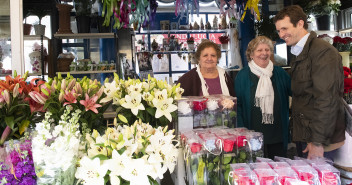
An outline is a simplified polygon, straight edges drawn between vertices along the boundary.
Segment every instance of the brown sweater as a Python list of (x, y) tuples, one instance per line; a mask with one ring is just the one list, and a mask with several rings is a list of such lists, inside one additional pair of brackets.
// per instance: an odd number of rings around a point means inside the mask
[[(179, 78), (178, 83), (182, 84), (181, 85), (181, 89), (182, 87), (184, 90), (183, 96), (199, 96), (201, 91), (201, 82), (196, 70), (196, 68), (194, 68)], [(235, 97), (234, 85), (233, 81), (230, 76), (226, 73), (225, 74), (225, 79), (229, 92), (231, 96)]]

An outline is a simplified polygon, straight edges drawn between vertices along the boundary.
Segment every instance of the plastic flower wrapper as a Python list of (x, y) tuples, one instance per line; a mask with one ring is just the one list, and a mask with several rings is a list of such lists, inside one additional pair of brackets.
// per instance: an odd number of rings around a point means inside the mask
[(252, 161), (255, 162), (257, 157), (263, 157), (264, 155), (264, 150), (263, 133), (259, 132), (252, 132), (248, 133), (249, 137), (248, 136), (249, 143), (248, 141), (251, 151), (252, 151), (251, 153), (252, 157)]
[(260, 185), (268, 185), (279, 184), (278, 177), (278, 175), (274, 170), (270, 169), (254, 169), (253, 171), (257, 174)]
[(287, 160), (286, 162), (291, 166), (293, 167), (298, 166), (310, 166), (308, 163), (303, 160)]
[(16, 184), (23, 185), (21, 184), (36, 185), (36, 176), (33, 162), (33, 158), (30, 138), (26, 135), (20, 140), (6, 142), (7, 156), (5, 161), (0, 161), (0, 184)]
[(278, 179), (281, 184), (282, 185), (284, 185), (288, 179), (297, 179), (297, 180), (299, 179), (297, 173), (293, 170), (290, 168), (280, 168), (278, 169), (274, 169), (274, 170), (278, 175)]
[(163, 174), (168, 170), (172, 173), (175, 168), (178, 155), (177, 148), (179, 144), (175, 139), (174, 130), (170, 130), (166, 127), (160, 127), (154, 128), (150, 125), (139, 120), (130, 126), (126, 125), (116, 125), (116, 128), (110, 128), (109, 126), (101, 136), (95, 129), (91, 134), (86, 134), (87, 146), (87, 150), (84, 157), (79, 161), (80, 167), (78, 167), (75, 177), (79, 180), (79, 184), (89, 184), (104, 185), (108, 180), (112, 184), (148, 185), (157, 183), (156, 179), (163, 179)]
[(251, 145), (248, 144), (249, 132), (240, 133), (236, 132), (238, 133), (235, 133), (236, 143), (235, 141), (236, 157), (237, 159), (235, 160), (239, 163), (246, 163), (253, 162), (252, 159), (252, 154)]
[(177, 104), (178, 108), (178, 125), (177, 127), (179, 132), (182, 131), (186, 130), (193, 129), (193, 102), (191, 99), (187, 98), (183, 98), (179, 100), (178, 100)]
[(238, 169), (234, 169), (230, 172), (229, 177), (228, 179), (225, 179), (227, 185), (231, 178), (232, 185), (259, 185), (258, 177), (257, 176), (253, 171), (249, 169), (237, 168)]
[(222, 115), (221, 110), (219, 105), (220, 99), (220, 97), (215, 95), (207, 96), (208, 100), (206, 103), (207, 109), (207, 117), (208, 125), (206, 126), (211, 127), (218, 126), (222, 126)]
[[(172, 122), (177, 117), (177, 100), (180, 99), (184, 90), (180, 88), (180, 84), (172, 86), (165, 81), (155, 79), (148, 75), (148, 79), (144, 81), (137, 79), (130, 79), (126, 80), (120, 79), (118, 75), (114, 73), (114, 80), (110, 83), (106, 81), (104, 84), (104, 94), (107, 96), (101, 100), (100, 103), (105, 103), (112, 102), (113, 108), (116, 109), (117, 114), (121, 114), (127, 119), (127, 123), (131, 124), (141, 119), (143, 123), (149, 123), (153, 126), (165, 126)], [(119, 118), (118, 122), (126, 122)]]
[(206, 106), (207, 105), (206, 103), (208, 99), (199, 97), (200, 98), (197, 98), (193, 99), (193, 109), (194, 113), (193, 120), (193, 128), (205, 128), (207, 127), (207, 123)]
[(291, 159), (283, 157), (275, 156), (274, 157), (274, 161), (283, 162), (287, 162), (291, 160)]
[[(271, 162), (275, 162), (273, 160), (269, 158), (257, 157), (256, 160), (256, 162), (266, 162), (270, 163)], [(269, 163), (269, 165), (270, 165), (270, 164)]]
[(236, 128), (237, 126), (237, 98), (235, 97), (222, 95), (220, 103), (223, 114), (223, 125), (228, 127), (231, 128)]
[(210, 130), (208, 129), (198, 128), (200, 129), (195, 129), (193, 130), (195, 134), (199, 136), (200, 139), (204, 139), (206, 135), (210, 134)]
[(315, 169), (310, 166), (293, 166), (292, 169), (298, 174), (299, 180), (307, 182), (310, 185), (318, 185), (320, 184), (319, 179), (318, 173)]
[(295, 179), (286, 179), (285, 184), (283, 185), (309, 185), (309, 183), (307, 183), (307, 182)]
[(187, 140), (187, 146), (184, 151), (185, 152), (184, 156), (185, 156), (187, 178), (188, 180), (188, 184), (199, 185), (206, 185), (207, 183), (207, 177), (206, 156), (207, 156), (199, 137), (195, 135), (194, 137)]
[(230, 164), (236, 163), (236, 150), (234, 146), (235, 144), (236, 138), (234, 135), (226, 134), (228, 133), (224, 134), (217, 134), (218, 138), (221, 139), (223, 146), (223, 152), (221, 156), (221, 165), (222, 183), (223, 184), (227, 182), (227, 178), (225, 178), (225, 176), (227, 177), (231, 169), (230, 168)]
[(273, 169), (290, 168), (292, 167), (286, 162), (268, 162), (268, 163), (271, 167)]
[(272, 169), (268, 163), (264, 162), (257, 162), (255, 163), (250, 163), (249, 165), (251, 169)]
[(218, 185), (220, 185), (221, 181), (221, 175), (220, 177), (221, 172), (220, 167), (220, 162), (222, 150), (222, 140), (217, 137), (213, 134), (207, 134), (203, 139), (203, 147), (205, 150), (207, 157), (206, 156), (207, 176), (207, 184)]
[(188, 130), (190, 131), (184, 131), (180, 132), (180, 138), (181, 142), (180, 142), (182, 147), (185, 148), (187, 144), (188, 139), (193, 138), (196, 133), (192, 130)]
[(248, 165), (250, 164), (244, 163), (235, 163), (230, 165), (231, 171), (236, 171), (247, 170), (251, 170), (250, 166)]
[(74, 184), (75, 178), (76, 164), (79, 152), (81, 134), (79, 130), (79, 120), (81, 111), (77, 109), (73, 113), (72, 107), (67, 106), (57, 126), (54, 126), (51, 112), (46, 112), (44, 120), (36, 125), (36, 134), (32, 141), (33, 154), (37, 177), (37, 184), (50, 184), (54, 185), (67, 184)]
[(316, 170), (317, 170), (319, 178), (321, 185), (339, 185), (341, 184), (340, 175), (340, 171), (335, 168), (332, 166), (328, 164), (322, 165), (315, 165), (315, 163), (312, 167)]

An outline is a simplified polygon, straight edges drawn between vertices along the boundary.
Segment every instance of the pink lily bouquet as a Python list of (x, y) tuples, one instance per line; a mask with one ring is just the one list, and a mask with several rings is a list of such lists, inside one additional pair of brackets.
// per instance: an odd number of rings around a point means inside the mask
[(52, 117), (57, 124), (66, 107), (64, 106), (69, 106), (73, 108), (73, 111), (78, 109), (81, 110), (80, 125), (81, 123), (81, 131), (88, 132), (92, 129), (102, 130), (104, 125), (100, 123), (100, 119), (102, 121), (103, 113), (109, 105), (105, 104), (103, 105), (99, 103), (99, 100), (103, 98), (104, 94), (103, 93), (104, 87), (96, 80), (92, 80), (86, 77), (79, 79), (73, 78), (69, 73), (65, 79), (59, 74), (55, 78), (49, 79), (47, 83), (43, 84), (38, 92), (32, 92), (29, 94), (33, 99), (34, 101), (42, 106), (42, 109), (48, 111), (52, 113)]
[(17, 139), (21, 137), (29, 125), (33, 124), (32, 120), (36, 112), (40, 111), (40, 109), (36, 109), (30, 106), (31, 100), (29, 93), (39, 91), (39, 86), (45, 82), (37, 79), (30, 80), (30, 84), (26, 82), (28, 72), (22, 77), (15, 72), (14, 73), (14, 79), (10, 76), (6, 76), (5, 80), (0, 80), (0, 132), (1, 136), (0, 145), (1, 147), (7, 139)]
[(118, 75), (114, 74), (114, 79), (112, 83), (104, 82), (104, 92), (106, 97), (101, 100), (100, 103), (106, 103), (111, 102), (116, 109), (118, 116), (119, 122), (128, 123), (132, 123), (139, 119), (154, 126), (167, 126), (177, 115), (177, 111), (176, 100), (180, 99), (184, 90), (180, 88), (180, 84), (172, 86), (166, 83), (166, 81), (158, 80), (149, 76), (147, 80), (141, 81), (138, 79), (131, 79), (125, 80), (119, 79)]

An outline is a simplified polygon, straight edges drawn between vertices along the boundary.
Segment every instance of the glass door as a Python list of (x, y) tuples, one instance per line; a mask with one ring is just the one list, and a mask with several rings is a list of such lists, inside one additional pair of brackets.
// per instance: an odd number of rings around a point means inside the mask
[(6, 75), (10, 75), (12, 74), (11, 67), (11, 39), (10, 18), (10, 0), (0, 0), (0, 78), (4, 78)]

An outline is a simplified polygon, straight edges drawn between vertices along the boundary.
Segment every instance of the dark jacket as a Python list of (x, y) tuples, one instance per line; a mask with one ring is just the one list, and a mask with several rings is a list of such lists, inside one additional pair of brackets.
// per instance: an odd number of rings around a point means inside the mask
[[(253, 84), (250, 79), (250, 68), (246, 65), (237, 75), (235, 81), (235, 90), (237, 97), (237, 112), (238, 110), (237, 125), (240, 127), (245, 127), (251, 129), (250, 125), (251, 121), (251, 109), (254, 105), (250, 105), (250, 95), (251, 87)], [(272, 81), (276, 86), (281, 105), (281, 122), (283, 123), (282, 127), (282, 131), (284, 140), (284, 145), (285, 149), (289, 140), (289, 97), (291, 94), (291, 87), (290, 78), (286, 71), (285, 71), (280, 67), (274, 65), (273, 73), (273, 77)]]
[(327, 145), (340, 142), (345, 139), (345, 131), (344, 112), (343, 105), (341, 101), (343, 95), (344, 85), (344, 77), (341, 56), (335, 48), (327, 42), (317, 38), (316, 32), (311, 32), (302, 52), (297, 56), (292, 56), (291, 65), (292, 102), (293, 132), (293, 141), (314, 142), (321, 143)]
[[(194, 68), (182, 76), (181, 76), (177, 82), (181, 84), (181, 88), (185, 89), (184, 90), (183, 96), (199, 96), (201, 91), (201, 83), (200, 79), (196, 70), (196, 68)], [(225, 74), (225, 79), (229, 92), (231, 96), (235, 96), (235, 93), (234, 89), (233, 82), (232, 78), (226, 73)]]

